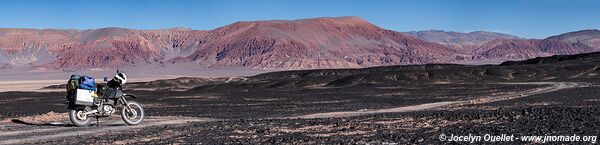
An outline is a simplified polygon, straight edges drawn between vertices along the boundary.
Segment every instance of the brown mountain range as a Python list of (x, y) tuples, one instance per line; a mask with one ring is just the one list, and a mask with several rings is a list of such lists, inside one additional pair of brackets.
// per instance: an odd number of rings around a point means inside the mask
[(572, 32), (565, 33), (560, 35), (550, 37), (547, 39), (562, 41), (560, 42), (573, 43), (582, 43), (591, 47), (596, 48), (600, 48), (600, 30), (591, 29), (589, 30), (584, 30)]
[(597, 50), (585, 44), (579, 43), (567, 43), (555, 40), (547, 39), (538, 40), (534, 39), (498, 39), (487, 43), (479, 47), (472, 52), (472, 55), (476, 56), (478, 60), (520, 60), (537, 57), (567, 54), (572, 54), (587, 53), (596, 51)]
[(435, 30), (427, 30), (425, 31), (416, 31), (402, 32), (408, 35), (416, 37), (423, 40), (444, 44), (449, 44), (472, 45), (480, 45), (496, 39), (522, 39), (518, 37), (513, 35), (494, 32), (482, 31), (477, 31), (466, 33), (455, 32), (451, 31)]
[(181, 28), (154, 30), (136, 30), (121, 28), (107, 28), (86, 30), (24, 29), (0, 29), (0, 68), (27, 67), (46, 69), (114, 68), (147, 65), (169, 65), (181, 63), (196, 63), (202, 67), (235, 67), (276, 70), (331, 68), (351, 68), (390, 65), (437, 63), (457, 63), (492, 60), (515, 60), (559, 54), (572, 54), (590, 52), (598, 50), (598, 30), (588, 30), (577, 33), (561, 35), (542, 40), (513, 38), (503, 34), (483, 32), (473, 33), (474, 38), (461, 35), (442, 36), (446, 40), (454, 40), (450, 37), (467, 38), (464, 43), (443, 43), (416, 37), (399, 32), (383, 29), (357, 17), (335, 17), (292, 20), (280, 20), (239, 22), (208, 31)]
[(455, 50), (460, 53), (464, 54), (468, 54), (470, 53), (482, 45), (488, 42), (498, 39), (521, 39), (519, 37), (507, 34), (493, 32), (483, 31), (477, 31), (466, 33), (455, 32), (451, 31), (435, 30), (427, 30), (425, 31), (417, 31), (403, 32), (403, 33), (414, 37), (431, 42), (442, 44)]

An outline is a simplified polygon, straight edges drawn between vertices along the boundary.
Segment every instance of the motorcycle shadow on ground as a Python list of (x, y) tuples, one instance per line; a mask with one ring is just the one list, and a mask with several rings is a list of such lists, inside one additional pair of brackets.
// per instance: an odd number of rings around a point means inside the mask
[[(49, 123), (34, 123), (25, 121), (18, 119), (14, 118), (16, 119), (11, 119), (12, 124), (13, 123), (25, 125), (34, 126), (45, 126), (62, 127), (76, 127), (75, 125), (71, 124), (64, 124), (59, 122)], [(94, 124), (90, 124), (89, 127), (95, 127), (102, 126), (106, 127), (121, 126), (126, 126), (128, 125), (122, 124), (102, 124), (102, 122), (99, 123), (101, 124), (98, 124), (94, 122)]]
[(54, 123), (34, 123), (28, 122), (18, 119), (11, 119), (11, 122), (18, 124), (28, 125), (35, 126), (46, 126), (63, 127), (75, 127), (74, 125), (70, 124)]

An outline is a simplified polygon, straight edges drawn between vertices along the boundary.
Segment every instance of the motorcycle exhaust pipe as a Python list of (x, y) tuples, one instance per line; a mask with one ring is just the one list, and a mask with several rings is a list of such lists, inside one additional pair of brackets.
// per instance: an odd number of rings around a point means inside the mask
[(99, 111), (97, 109), (87, 112), (83, 113), (83, 115), (87, 115), (95, 113), (96, 113)]

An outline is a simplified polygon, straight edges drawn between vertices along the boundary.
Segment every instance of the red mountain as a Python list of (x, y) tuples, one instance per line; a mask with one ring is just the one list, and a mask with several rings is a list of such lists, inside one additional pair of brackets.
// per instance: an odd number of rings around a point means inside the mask
[(425, 31), (416, 31), (404, 32), (405, 34), (416, 37), (420, 39), (441, 44), (442, 44), (455, 50), (460, 53), (467, 54), (471, 53), (472, 51), (476, 49), (480, 46), (488, 42), (498, 39), (521, 39), (519, 37), (507, 34), (493, 32), (483, 31), (477, 31), (466, 33), (455, 32), (451, 31), (435, 30), (427, 30)]
[(416, 31), (404, 32), (404, 33), (427, 41), (445, 44), (455, 44), (470, 45), (474, 45), (483, 44), (493, 40), (500, 39), (520, 39), (519, 37), (507, 34), (493, 32), (483, 31), (477, 31), (466, 33), (455, 32), (451, 31), (435, 30), (428, 30), (424, 31)]
[(583, 30), (581, 31), (571, 32), (549, 37), (545, 39), (499, 39), (492, 41), (480, 46), (472, 52), (472, 55), (476, 56), (478, 60), (499, 60), (503, 61), (510, 60), (520, 60), (538, 57), (542, 57), (556, 55), (576, 54), (594, 52), (600, 50), (600, 30)]
[(600, 30), (591, 29), (589, 30), (584, 30), (566, 33), (560, 35), (549, 37), (546, 39), (557, 40), (562, 42), (571, 43), (582, 43), (591, 47), (597, 50), (600, 50)]
[(227, 67), (236, 66), (242, 66), (260, 69), (298, 69), (364, 67), (387, 65), (437, 63), (453, 58), (455, 52), (445, 46), (420, 40), (397, 32), (380, 28), (358, 17), (340, 17), (338, 18), (327, 18), (305, 19), (289, 21), (267, 21), (239, 22), (210, 31), (205, 40), (205, 44), (201, 45), (197, 51), (189, 56), (177, 58), (172, 62), (185, 62), (194, 61)]
[(202, 38), (206, 33), (206, 31), (197, 31), (174, 29), (141, 31), (121, 28), (101, 28), (103, 29), (81, 30), (55, 30), (15, 29), (0, 29), (0, 48), (4, 50), (5, 54), (0, 55), (0, 60), (4, 60), (4, 63), (15, 65), (29, 64), (38, 67), (58, 69), (63, 68), (92, 68), (96, 67), (105, 68), (110, 68), (128, 66), (133, 66), (140, 64), (156, 63), (173, 56), (171, 55), (182, 55), (186, 49), (191, 49), (197, 45), (194, 40)]
[(480, 60), (521, 60), (531, 58), (546, 56), (570, 54), (575, 54), (593, 52), (594, 49), (584, 44), (580, 43), (567, 43), (555, 40), (547, 39), (540, 40), (532, 39), (527, 40), (525, 39), (498, 39), (487, 43), (481, 46), (477, 49), (472, 52), (472, 55), (476, 56)]

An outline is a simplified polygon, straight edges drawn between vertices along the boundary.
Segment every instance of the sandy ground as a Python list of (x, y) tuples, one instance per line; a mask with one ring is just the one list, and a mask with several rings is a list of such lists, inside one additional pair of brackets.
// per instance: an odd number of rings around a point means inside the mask
[[(65, 84), (67, 80), (63, 80), (33, 80), (11, 81), (0, 81), (0, 92), (16, 91), (29, 92), (49, 92), (64, 91), (64, 89), (43, 89), (41, 88), (46, 87), (52, 85)], [(167, 79), (176, 78), (180, 76), (169, 76), (171, 77), (159, 78), (142, 78), (132, 79), (129, 81), (134, 82), (141, 82), (157, 80), (163, 79)], [(96, 81), (102, 81), (102, 79), (98, 80)]]
[[(43, 89), (41, 88), (46, 87), (52, 85), (56, 85), (65, 84), (67, 80), (67, 79), (63, 80), (27, 80), (17, 81), (19, 80), (13, 81), (0, 81), (0, 92), (14, 91), (31, 92), (49, 92), (64, 91), (64, 89)], [(144, 82), (165, 79), (169, 79), (181, 77), (185, 77), (183, 76), (165, 76), (161, 78), (136, 78), (128, 80), (131, 82)], [(102, 78), (95, 80), (98, 81), (102, 81)]]
[[(50, 85), (63, 84), (68, 80), (71, 74), (89, 75), (96, 78), (97, 81), (102, 81), (103, 77), (107, 77), (110, 79), (115, 73), (117, 69), (104, 70), (106, 69), (100, 69), (76, 71), (37, 70), (32, 70), (28, 68), (14, 68), (16, 69), (0, 70), (0, 92), (13, 91), (34, 91), (38, 92), (59, 91), (63, 90), (39, 90), (42, 88)], [(208, 68), (198, 67), (197, 64), (180, 64), (176, 65), (170, 65), (165, 67), (149, 66), (134, 67), (121, 69), (128, 77), (130, 82), (144, 82), (165, 79), (169, 79), (181, 77), (189, 77), (212, 78), (224, 77), (245, 76), (250, 76), (264, 73), (270, 71), (257, 70), (238, 68)]]
[(65, 83), (67, 82), (64, 80), (24, 80), (22, 81), (0, 81), (0, 92), (15, 91), (54, 91), (52, 90), (39, 90), (43, 87), (50, 85)]
[[(189, 63), (184, 64), (168, 65), (164, 66), (150, 65), (145, 65), (133, 67), (121, 68), (119, 70), (126, 73), (130, 78), (170, 78), (184, 76), (189, 76), (209, 78), (237, 76), (250, 76), (270, 71), (241, 68), (213, 68), (200, 66), (199, 64)], [(117, 69), (104, 69), (100, 68), (83, 70), (37, 70), (27, 67), (17, 67), (10, 69), (0, 70), (0, 80), (5, 81), (39, 80), (53, 80), (68, 79), (71, 74), (83, 74), (95, 77), (100, 79), (104, 76), (114, 76)]]

